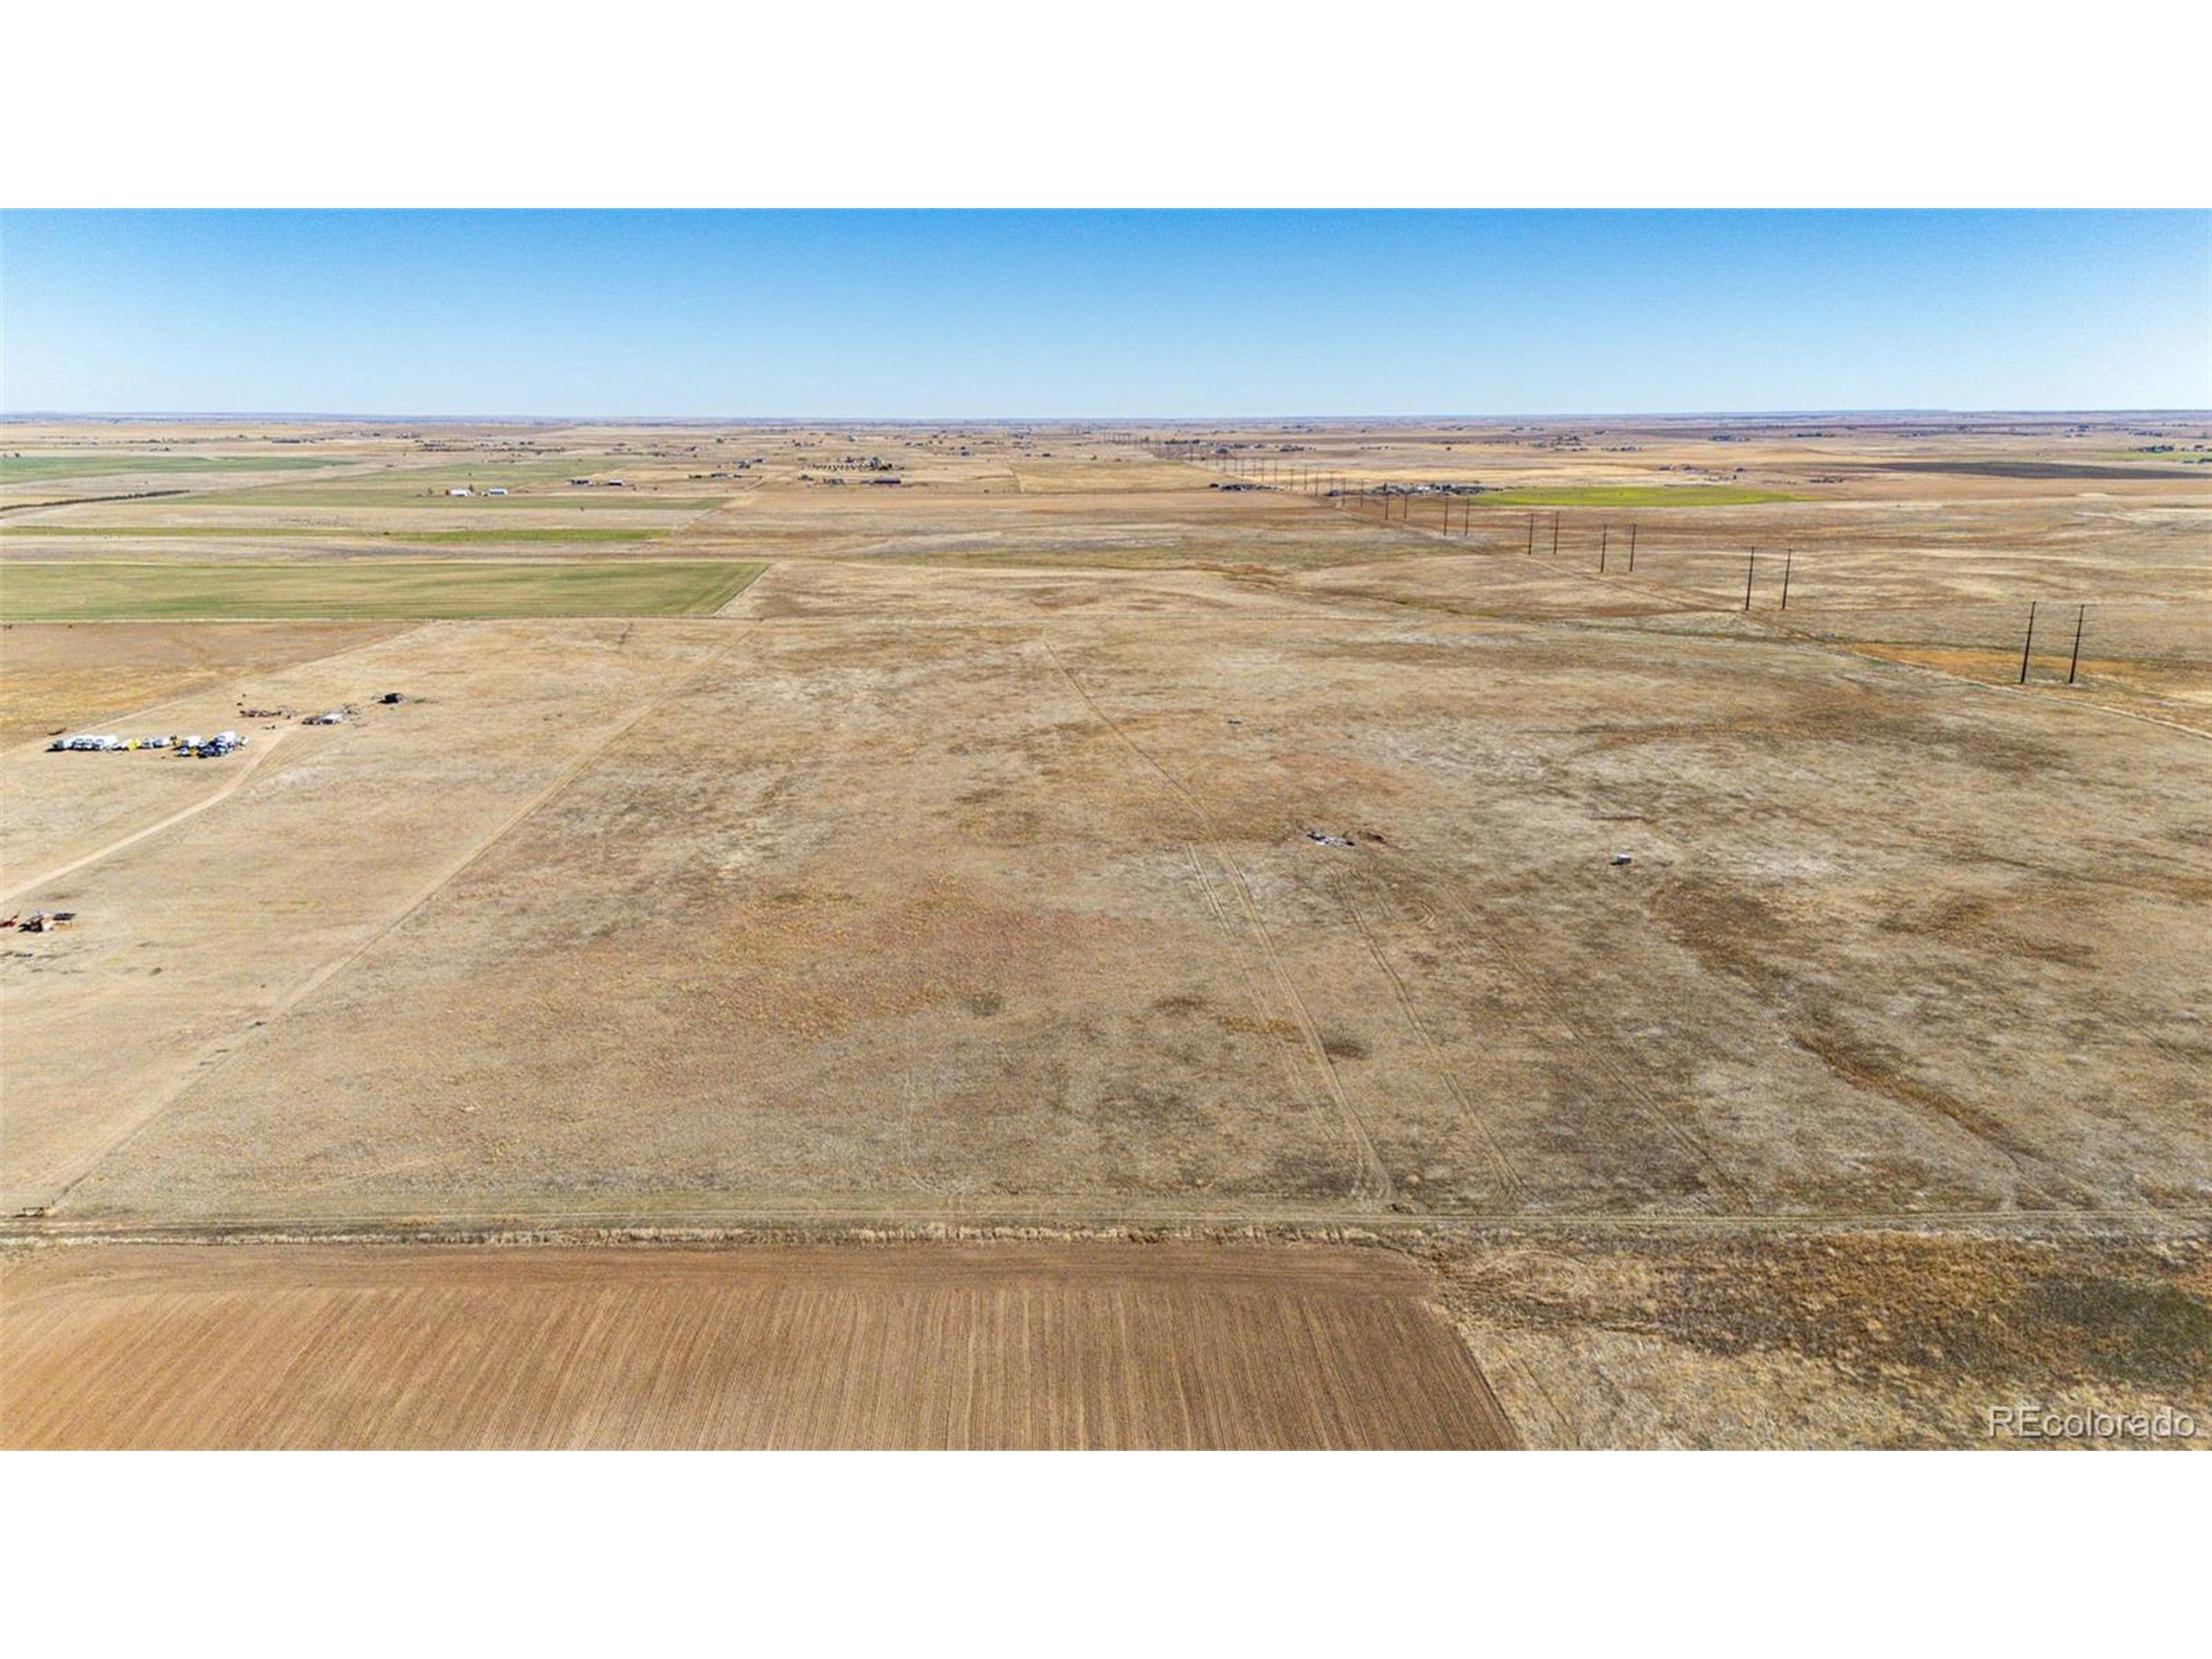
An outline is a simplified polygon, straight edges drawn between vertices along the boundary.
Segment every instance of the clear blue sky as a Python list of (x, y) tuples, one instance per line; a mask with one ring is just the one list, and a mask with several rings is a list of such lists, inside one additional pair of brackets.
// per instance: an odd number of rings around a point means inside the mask
[(1885, 408), (2050, 409), (2212, 406), (2212, 213), (9, 213), (0, 219), (0, 406), (10, 411), (295, 411), (429, 415), (973, 416), (1598, 413)]

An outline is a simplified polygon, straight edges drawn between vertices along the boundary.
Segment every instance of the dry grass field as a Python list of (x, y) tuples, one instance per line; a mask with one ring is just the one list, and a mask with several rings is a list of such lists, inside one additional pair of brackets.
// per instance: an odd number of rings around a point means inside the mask
[[(19, 470), (0, 478), (0, 881), (6, 909), (75, 910), (73, 927), (0, 945), (0, 1212), (22, 1261), (0, 1280), (0, 1316), (54, 1357), (128, 1338), (92, 1263), (131, 1239), (1062, 1230), (1378, 1238), (1404, 1252), (1533, 1444), (1959, 1443), (2000, 1387), (2180, 1398), (2212, 1364), (2199, 1239), (2212, 1209), (2212, 473), (2201, 417), (1971, 421), (1082, 428), (11, 428)], [(501, 1403), (454, 1433), (491, 1442), (792, 1443), (1471, 1443), (1481, 1436), (1262, 1401), (1210, 1424), (942, 1419), (928, 1392), (832, 1421), (785, 1420), (754, 1395), (677, 1419), (556, 1379), (565, 1405)], [(337, 1416), (243, 1426), (213, 1409), (71, 1418), (54, 1402), (17, 1439), (315, 1440)], [(312, 1302), (319, 1245), (268, 1258), (181, 1246), (112, 1260), (197, 1287), (219, 1258)], [(51, 731), (206, 732), (230, 725), (255, 742), (223, 760), (43, 752)], [(468, 1273), (505, 1255), (438, 1258), (421, 1288), (423, 1355), (470, 1320)], [(127, 1304), (173, 1342), (251, 1310), (197, 1288)], [(426, 558), (462, 573), (467, 607), (391, 605)], [(1446, 1398), (1451, 1366), (1380, 1289), (1377, 1317)], [(1885, 1330), (1936, 1331), (1937, 1360), (1845, 1332), (1876, 1285)], [(624, 1327), (640, 1356), (695, 1340), (676, 1305)], [(2004, 1311), (2005, 1340), (1960, 1338), (1958, 1285)], [(976, 1257), (912, 1243), (915, 1285), (944, 1259), (951, 1302)], [(314, 614), (313, 622), (181, 621), (219, 589), (229, 616)], [(732, 1245), (726, 1265), (747, 1283), (789, 1256)], [(334, 728), (239, 713), (354, 706)], [(1780, 1286), (1799, 1295), (1786, 1330), (1759, 1322)], [(1276, 1309), (1323, 1295), (1289, 1268)], [(829, 1288), (807, 1318), (859, 1319)], [(1334, 1359), (1293, 1363), (1325, 1396)], [(406, 1444), (424, 1417), (359, 1432)]]
[(1454, 1234), (1420, 1247), (1442, 1277), (1444, 1300), (1510, 1417), (1529, 1446), (1565, 1448), (1647, 1446), (1707, 1448), (1785, 1446), (1929, 1447), (2030, 1443), (1992, 1436), (1988, 1411), (2024, 1403), (2057, 1413), (2186, 1414), (2196, 1433), (2164, 1444), (2205, 1449), (2212, 1424), (2212, 1248), (2200, 1223), (2145, 1230), (2002, 1230), (1962, 1223), (1913, 1230), (1771, 1228)]

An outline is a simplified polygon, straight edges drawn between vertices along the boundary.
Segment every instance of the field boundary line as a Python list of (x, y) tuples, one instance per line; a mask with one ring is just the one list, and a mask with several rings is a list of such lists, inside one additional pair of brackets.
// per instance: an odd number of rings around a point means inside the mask
[(557, 772), (552, 779), (494, 827), (491, 832), (407, 899), (400, 910), (351, 950), (319, 969), (231, 1039), (232, 1046), (201, 1061), (151, 1102), (136, 1119), (104, 1147), (80, 1161), (43, 1208), (48, 1212), (58, 1208), (99, 1166), (122, 1151), (191, 1092), (229, 1068), (239, 1054), (251, 1047), (254, 1033), (264, 1033), (377, 946), (537, 811), (571, 785), (581, 775), (647, 719), (658, 712), (668, 697), (683, 695), (717, 668), (758, 628), (756, 625), (745, 628), (669, 689), (646, 696), (637, 711)]
[(729, 619), (736, 614), (734, 608), (753, 594), (754, 589), (776, 569), (776, 561), (747, 561), (759, 566), (753, 575), (746, 581), (719, 606), (711, 612), (699, 613), (710, 620)]
[(533, 1247), (573, 1240), (637, 1245), (791, 1239), (819, 1243), (847, 1236), (864, 1243), (887, 1231), (900, 1238), (1067, 1237), (1181, 1230), (1238, 1236), (1280, 1233), (1299, 1238), (1407, 1234), (1691, 1231), (1742, 1233), (1865, 1231), (2122, 1231), (2136, 1236), (2212, 1229), (2212, 1207), (2047, 1210), (1593, 1212), (1534, 1211), (1420, 1212), (1269, 1205), (1213, 1210), (1082, 1205), (1042, 1200), (1027, 1211), (1000, 1199), (992, 1205), (836, 1206), (810, 1200), (671, 1215), (585, 1210), (455, 1211), (442, 1219), (427, 1217), (418, 1202), (374, 1213), (290, 1215), (237, 1211), (179, 1221), (16, 1217), (0, 1219), (0, 1250), (155, 1242), (218, 1248), (233, 1243), (449, 1242)]

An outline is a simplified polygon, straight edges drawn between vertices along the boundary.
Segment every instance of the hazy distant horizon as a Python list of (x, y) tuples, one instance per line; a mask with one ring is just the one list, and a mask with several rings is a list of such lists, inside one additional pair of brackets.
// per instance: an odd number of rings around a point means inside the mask
[(1245, 426), (1369, 422), (1385, 424), (1683, 422), (1742, 423), (1814, 419), (1852, 423), (1944, 420), (1983, 422), (2137, 418), (2212, 420), (2212, 405), (2163, 407), (1968, 409), (1916, 408), (1629, 410), (1490, 413), (1389, 413), (1359, 412), (1160, 416), (1112, 414), (892, 416), (846, 413), (757, 416), (710, 415), (489, 413), (439, 414), (309, 410), (36, 410), (0, 411), (0, 425), (54, 422), (178, 423), (232, 421), (300, 423), (373, 423), (433, 425), (587, 425), (791, 427), (851, 425), (884, 427), (1096, 425), (1117, 427)]

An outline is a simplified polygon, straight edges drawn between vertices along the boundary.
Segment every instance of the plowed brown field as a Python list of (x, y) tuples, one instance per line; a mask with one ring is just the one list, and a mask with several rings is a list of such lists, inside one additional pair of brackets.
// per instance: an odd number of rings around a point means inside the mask
[(1096, 1244), (618, 1250), (153, 1247), (48, 1251), (0, 1269), (0, 1443), (13, 1447), (578, 1447), (617, 1448), (1493, 1447), (1515, 1444), (1513, 1433), (1416, 1266), (1380, 1250)]

